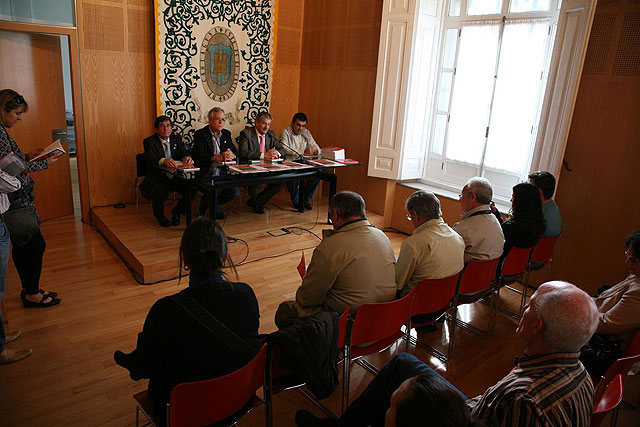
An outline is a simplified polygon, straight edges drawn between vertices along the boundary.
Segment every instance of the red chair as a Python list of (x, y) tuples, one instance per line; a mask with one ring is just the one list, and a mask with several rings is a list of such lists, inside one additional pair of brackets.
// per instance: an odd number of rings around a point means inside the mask
[[(450, 307), (456, 291), (456, 287), (459, 279), (460, 273), (449, 277), (437, 279), (426, 279), (419, 283), (416, 288), (411, 310), (411, 319), (417, 315), (436, 313), (445, 310), (444, 314), (446, 320), (446, 310)], [(449, 352), (446, 354), (426, 344), (420, 343), (411, 334), (411, 328), (422, 326), (436, 322), (436, 317), (434, 319), (422, 322), (417, 322), (411, 321), (408, 327), (409, 331), (408, 336), (412, 344), (419, 345), (427, 350), (441, 361), (446, 362), (449, 360)]]
[(349, 317), (347, 328), (343, 366), (343, 400), (342, 411), (344, 412), (349, 404), (350, 364), (355, 360), (364, 368), (376, 375), (379, 369), (362, 359), (362, 356), (373, 354), (386, 349), (407, 333), (400, 329), (410, 321), (411, 307), (416, 289), (415, 287), (409, 294), (400, 299), (384, 303), (369, 303), (361, 305), (357, 310), (354, 316)]
[(613, 411), (611, 415), (611, 426), (613, 427), (617, 424), (617, 420), (619, 405), (623, 398), (623, 378), (621, 374), (617, 374), (607, 386), (606, 389), (600, 398), (595, 403), (590, 425), (592, 427), (598, 427), (609, 412)]
[(497, 275), (496, 284), (496, 306), (494, 312), (494, 316), (497, 309), (517, 319), (521, 317), (524, 305), (524, 296), (521, 300), (521, 304), (518, 313), (512, 312), (506, 308), (500, 307), (500, 288), (505, 287), (517, 293), (521, 293), (521, 291), (508, 285), (518, 281), (525, 284), (528, 280), (527, 275), (527, 269), (533, 248), (524, 248), (512, 247), (505, 258)]
[(625, 379), (629, 371), (634, 364), (640, 361), (640, 330), (638, 330), (630, 342), (625, 352), (625, 356), (616, 360), (607, 370), (603, 376), (599, 379), (592, 378), (594, 385), (595, 393), (594, 391), (595, 401), (599, 401), (605, 392), (607, 385), (614, 379), (616, 375), (622, 375), (623, 380)]
[(549, 264), (549, 275), (547, 280), (551, 279), (553, 256), (553, 251), (556, 243), (560, 235), (552, 237), (541, 237), (537, 244), (535, 245), (531, 254), (531, 257), (527, 265), (527, 273), (525, 282), (523, 286), (521, 307), (524, 307), (524, 305), (528, 296), (528, 288), (531, 287), (528, 282), (530, 272), (540, 270)]
[[(467, 264), (460, 274), (456, 289), (455, 295), (452, 305), (453, 310), (452, 315), (452, 324), (449, 351), (449, 357), (451, 359), (454, 345), (455, 329), (459, 327), (482, 337), (486, 337), (492, 332), (493, 310), (494, 312), (493, 297), (494, 289), (493, 280), (495, 276), (499, 258), (491, 260), (473, 260)], [(479, 329), (472, 325), (457, 318), (457, 310), (460, 305), (473, 303), (487, 297), (491, 297), (487, 328), (486, 332)]]
[[(337, 415), (315, 397), (302, 381), (291, 371), (282, 367), (280, 362), (281, 358), (281, 349), (274, 345), (269, 345), (267, 357), (268, 375), (269, 380), (268, 383), (271, 384), (271, 395), (273, 396), (282, 392), (294, 389), (298, 390), (302, 394), (310, 400), (329, 417), (337, 418)], [(348, 321), (350, 313), (350, 309), (348, 306), (339, 318), (338, 347), (338, 364), (343, 361), (345, 338)]]
[[(226, 425), (231, 425), (238, 421), (241, 417), (264, 402), (266, 407), (265, 414), (265, 425), (272, 426), (272, 415), (269, 389), (265, 381), (265, 371), (267, 348), (265, 343), (254, 358), (245, 366), (227, 375), (217, 378), (206, 380), (179, 384), (173, 388), (167, 408), (167, 426), (202, 426), (224, 421)], [(139, 409), (154, 426), (158, 424), (150, 415), (147, 403), (147, 390), (133, 396), (138, 403), (136, 414), (136, 426), (139, 426)], [(255, 394), (256, 390), (263, 386), (265, 400), (259, 399)], [(232, 416), (243, 408), (247, 409), (242, 415)]]

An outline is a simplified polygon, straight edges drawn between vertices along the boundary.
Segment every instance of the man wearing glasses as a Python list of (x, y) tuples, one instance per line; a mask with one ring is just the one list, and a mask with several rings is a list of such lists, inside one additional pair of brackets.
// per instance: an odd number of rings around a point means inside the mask
[(486, 178), (474, 177), (469, 180), (463, 188), (459, 198), (463, 214), (460, 222), (454, 224), (453, 229), (464, 239), (465, 247), (464, 260), (465, 264), (473, 260), (490, 260), (500, 257), (503, 251), (504, 237), (500, 224), (492, 212), (490, 206), (493, 194), (491, 184)]

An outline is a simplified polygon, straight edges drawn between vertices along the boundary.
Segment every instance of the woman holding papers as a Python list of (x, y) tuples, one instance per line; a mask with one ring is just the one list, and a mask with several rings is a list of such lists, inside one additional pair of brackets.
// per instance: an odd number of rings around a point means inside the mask
[(8, 211), (2, 216), (9, 231), (13, 246), (12, 258), (22, 283), (22, 289), (21, 296), (24, 307), (47, 307), (59, 304), (61, 299), (56, 298), (57, 293), (44, 291), (39, 288), (39, 283), (42, 266), (42, 260), (46, 244), (40, 230), (40, 220), (34, 203), (35, 197), (33, 193), (35, 182), (27, 173), (46, 169), (56, 158), (52, 158), (36, 161), (31, 160), (42, 152), (41, 148), (25, 154), (9, 134), (7, 130), (20, 122), (22, 116), (28, 109), (28, 104), (20, 94), (10, 89), (1, 89), (0, 94), (0, 158), (4, 158), (7, 154), (12, 153), (22, 161), (25, 169), (16, 176), (20, 182), (21, 189), (9, 195), (10, 206)]

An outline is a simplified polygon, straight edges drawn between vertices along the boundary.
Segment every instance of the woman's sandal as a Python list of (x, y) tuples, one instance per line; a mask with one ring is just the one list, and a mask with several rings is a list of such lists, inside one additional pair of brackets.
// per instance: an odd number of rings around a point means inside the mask
[[(23, 307), (25, 308), (44, 307), (48, 307), (53, 306), (58, 304), (62, 301), (57, 298), (52, 298), (48, 296), (46, 298), (44, 295), (40, 301), (36, 302), (29, 300), (24, 297), (22, 299)], [(45, 302), (48, 298), (49, 302)]]

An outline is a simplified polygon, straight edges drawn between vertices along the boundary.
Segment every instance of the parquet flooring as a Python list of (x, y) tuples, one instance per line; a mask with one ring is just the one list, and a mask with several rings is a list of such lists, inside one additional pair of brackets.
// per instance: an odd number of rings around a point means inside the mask
[[(23, 329), (23, 336), (9, 346), (33, 348), (33, 356), (18, 363), (0, 366), (0, 426), (132, 426), (135, 421), (135, 405), (131, 395), (146, 388), (146, 381), (132, 382), (125, 370), (115, 365), (111, 354), (117, 349), (131, 352), (150, 306), (158, 299), (186, 287), (187, 279), (169, 281), (147, 286), (139, 285), (118, 257), (95, 230), (69, 217), (45, 222), (42, 227), (47, 243), (41, 284), (43, 288), (58, 291), (62, 299), (60, 306), (46, 309), (23, 309), (19, 299), (19, 282), (14, 268), (10, 264), (5, 298), (9, 315), (7, 330)], [(228, 234), (246, 241), (250, 249), (247, 263), (237, 266), (239, 280), (249, 283), (257, 294), (261, 312), (260, 333), (274, 332), (273, 316), (279, 302), (293, 297), (300, 280), (296, 269), (302, 248), (308, 261), (318, 240), (308, 232), (277, 237), (267, 236), (263, 231), (293, 225), (308, 228), (320, 236), (324, 224), (315, 224), (315, 218), (326, 219), (326, 208), (302, 214), (273, 207), (272, 215), (255, 218), (243, 214), (244, 222), (231, 218), (224, 227)], [(523, 348), (514, 335), (515, 321), (498, 313), (495, 337), (483, 339), (458, 330), (454, 357), (447, 367), (421, 349), (410, 347), (412, 352), (435, 368), (469, 396), (479, 394), (499, 379), (511, 368), (513, 359)], [(312, 404), (297, 391), (288, 391), (275, 396), (275, 426), (292, 426), (295, 409), (304, 408), (318, 412)], [(355, 398), (373, 377), (354, 364), (351, 385), (351, 399)], [(461, 309), (461, 315), (483, 327), (487, 309), (482, 303)], [(382, 353), (367, 359), (379, 367), (394, 354), (405, 349), (403, 342)], [(240, 421), (240, 426), (262, 426), (263, 409), (259, 408)], [(239, 242), (229, 245), (235, 262), (242, 260), (246, 252), (244, 245)], [(619, 425), (631, 425), (638, 420), (637, 413), (623, 409)], [(325, 403), (337, 413), (340, 403), (339, 389)], [(387, 233), (397, 254), (404, 235)], [(439, 332), (421, 335), (420, 339), (435, 344), (442, 340)], [(637, 404), (638, 390), (637, 386), (626, 400)], [(368, 217), (377, 225), (383, 224), (380, 216), (372, 214)], [(506, 304), (510, 304), (508, 292), (503, 292)], [(170, 250), (177, 259), (177, 245)]]

